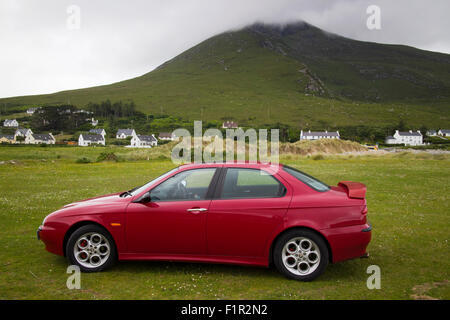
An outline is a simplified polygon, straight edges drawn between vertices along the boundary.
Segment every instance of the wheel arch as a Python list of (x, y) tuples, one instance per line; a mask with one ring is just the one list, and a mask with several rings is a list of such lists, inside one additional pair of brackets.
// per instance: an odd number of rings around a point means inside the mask
[(268, 262), (269, 266), (273, 266), (273, 249), (276, 243), (281, 236), (287, 232), (297, 229), (304, 230), (309, 230), (313, 232), (319, 236), (323, 239), (327, 247), (329, 255), (329, 261), (331, 264), (333, 260), (332, 257), (333, 255), (330, 244), (324, 235), (315, 229), (310, 227), (300, 225), (298, 226), (292, 226), (283, 230), (276, 235), (276, 236), (273, 240), (270, 246), (269, 253), (269, 260)]
[(88, 225), (95, 225), (101, 228), (106, 232), (109, 234), (113, 241), (113, 243), (117, 251), (117, 245), (114, 238), (110, 232), (101, 224), (95, 221), (89, 220), (82, 220), (84, 221), (79, 221), (70, 226), (68, 230), (66, 232), (64, 236), (63, 243), (63, 254), (65, 258), (66, 256), (66, 249), (67, 243), (70, 237), (75, 231), (81, 227)]

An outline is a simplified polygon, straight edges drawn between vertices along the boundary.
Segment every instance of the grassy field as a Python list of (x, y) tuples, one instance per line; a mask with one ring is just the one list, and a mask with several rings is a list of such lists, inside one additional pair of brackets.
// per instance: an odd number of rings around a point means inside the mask
[[(332, 185), (343, 179), (364, 182), (368, 187), (369, 218), (374, 227), (369, 259), (357, 259), (329, 266), (326, 272), (313, 283), (303, 283), (285, 279), (274, 269), (219, 265), (160, 262), (121, 262), (106, 272), (82, 275), (81, 290), (67, 290), (67, 261), (63, 258), (46, 252), (42, 243), (36, 240), (36, 230), (47, 214), (70, 202), (97, 195), (124, 190), (143, 183), (173, 167), (169, 160), (107, 162), (83, 164), (74, 163), (79, 157), (88, 157), (94, 160), (106, 148), (70, 148), (12, 147), (0, 146), (0, 217), (2, 224), (0, 239), (2, 246), (0, 253), (0, 299), (240, 299), (407, 299), (431, 297), (450, 300), (450, 254), (449, 247), (450, 213), (449, 202), (450, 158), (446, 155), (437, 156), (403, 153), (392, 156), (336, 156), (311, 158), (296, 156), (282, 157), (282, 161), (307, 172)], [(366, 288), (367, 266), (376, 264), (381, 267), (381, 290), (370, 290)], [(124, 156), (135, 152), (121, 148)]]

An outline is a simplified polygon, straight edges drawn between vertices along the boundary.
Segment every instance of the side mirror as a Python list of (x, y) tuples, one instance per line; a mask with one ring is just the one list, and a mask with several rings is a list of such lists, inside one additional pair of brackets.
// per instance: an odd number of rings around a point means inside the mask
[(143, 204), (151, 202), (150, 192), (147, 192), (139, 198), (133, 201), (133, 202), (138, 203), (143, 203)]

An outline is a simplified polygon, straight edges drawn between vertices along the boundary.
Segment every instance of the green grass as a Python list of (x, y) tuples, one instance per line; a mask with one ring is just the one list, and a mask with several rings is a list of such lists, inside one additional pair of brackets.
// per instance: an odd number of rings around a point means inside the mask
[[(93, 274), (82, 274), (81, 290), (67, 290), (67, 261), (63, 258), (46, 252), (42, 243), (36, 240), (35, 232), (45, 216), (65, 204), (88, 197), (124, 190), (140, 185), (173, 167), (171, 161), (131, 161), (76, 164), (75, 160), (83, 156), (94, 159), (106, 148), (80, 148), (0, 147), (0, 161), (15, 160), (14, 164), (8, 162), (0, 165), (0, 217), (2, 224), (0, 231), (0, 299), (259, 299), (409, 299), (418, 294), (443, 299), (450, 299), (450, 254), (448, 240), (450, 225), (449, 195), (450, 161), (448, 156), (421, 158), (408, 153), (375, 157), (325, 157), (321, 160), (304, 157), (282, 157), (282, 161), (306, 172), (333, 186), (340, 180), (352, 180), (364, 182), (368, 188), (369, 219), (373, 225), (373, 239), (368, 249), (371, 254), (370, 259), (356, 259), (329, 266), (325, 273), (313, 283), (303, 283), (285, 279), (273, 269), (222, 265), (162, 262), (122, 262), (105, 272)], [(367, 267), (373, 263), (381, 267), (381, 290), (366, 289)], [(56, 159), (55, 154), (60, 154), (62, 158)], [(47, 161), (38, 160), (46, 156)]]

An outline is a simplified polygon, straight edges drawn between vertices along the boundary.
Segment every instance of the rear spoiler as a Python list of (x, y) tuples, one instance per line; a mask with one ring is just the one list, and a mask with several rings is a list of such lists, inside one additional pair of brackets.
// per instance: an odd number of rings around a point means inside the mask
[(342, 181), (338, 183), (338, 186), (340, 186), (346, 189), (349, 198), (353, 198), (364, 199), (365, 197), (366, 191), (367, 189), (365, 185), (361, 183), (357, 182), (347, 181)]

